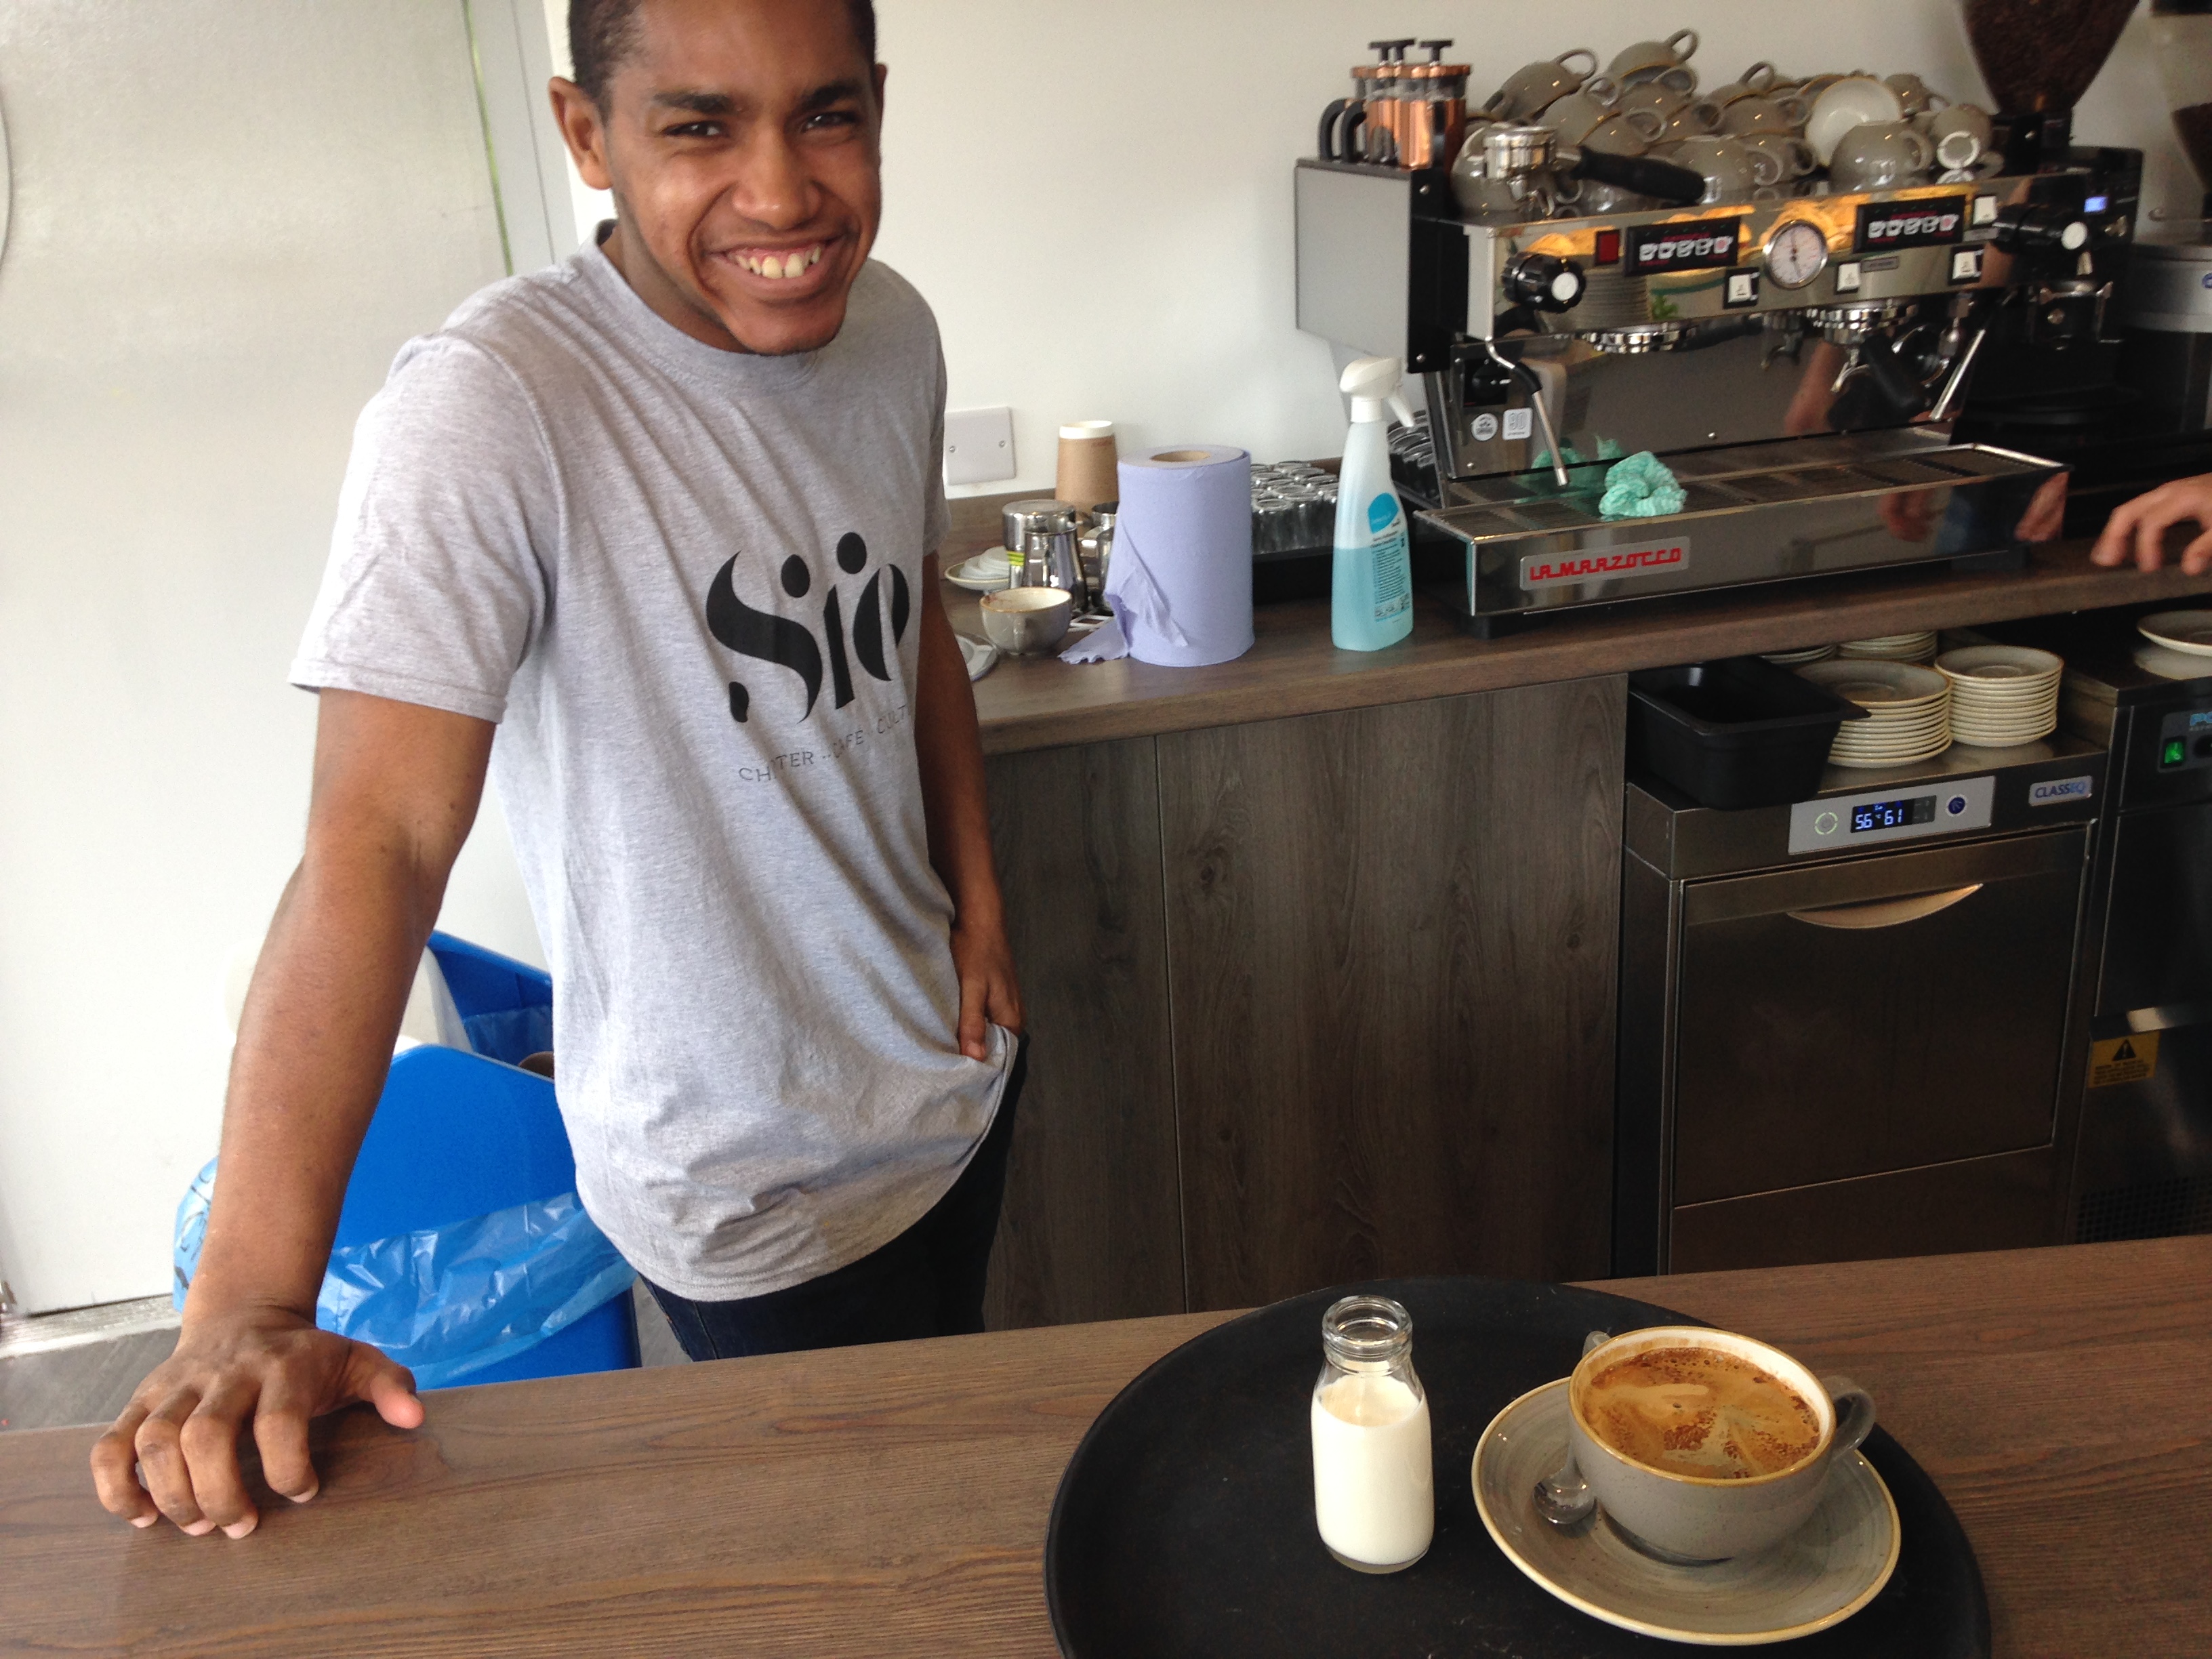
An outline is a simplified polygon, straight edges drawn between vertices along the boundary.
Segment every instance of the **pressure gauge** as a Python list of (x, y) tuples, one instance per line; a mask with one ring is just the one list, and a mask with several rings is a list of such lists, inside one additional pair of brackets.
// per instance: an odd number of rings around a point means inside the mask
[(1778, 286), (1790, 289), (1803, 288), (1820, 274), (1828, 264), (1828, 247), (1826, 235), (1817, 226), (1802, 220), (1789, 220), (1776, 227), (1766, 243), (1765, 252), (1768, 275)]

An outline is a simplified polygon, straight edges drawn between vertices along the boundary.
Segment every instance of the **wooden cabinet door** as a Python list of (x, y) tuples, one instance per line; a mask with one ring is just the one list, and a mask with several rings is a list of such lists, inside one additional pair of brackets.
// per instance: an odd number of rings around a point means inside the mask
[(1032, 1042), (1028, 1082), (1018, 1115), (986, 1304), (994, 1328), (1158, 1315), (1184, 1310), (1154, 740), (1148, 738), (995, 757), (988, 764), (993, 838)]
[(1255, 1304), (1353, 1279), (1398, 1274), (1473, 1273), (1563, 1279), (1607, 1271), (1625, 681), (1609, 678), (1175, 734), (1157, 739), (1188, 1285), (1193, 1310)]

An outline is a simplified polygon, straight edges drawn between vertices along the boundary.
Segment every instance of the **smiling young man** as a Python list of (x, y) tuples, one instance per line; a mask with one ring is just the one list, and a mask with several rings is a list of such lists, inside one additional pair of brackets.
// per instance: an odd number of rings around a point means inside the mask
[(374, 1350), (314, 1328), (315, 1300), (353, 1158), (377, 1100), (408, 986), (489, 769), (496, 775), (555, 985), (559, 1096), (586, 1206), (653, 1288), (688, 1352), (706, 1358), (976, 1329), (1021, 1066), (1021, 1015), (990, 858), (974, 702), (934, 579), (947, 514), (938, 475), (945, 376), (928, 307), (869, 255), (879, 219), (882, 89), (869, 0), (574, 0), (569, 27), (578, 81), (554, 82), (555, 109), (583, 176), (618, 205), (596, 245), (559, 268), (495, 285), (404, 350), (358, 427), (327, 574), (293, 678), (322, 694), (307, 843), (258, 964), (234, 1063), (214, 1208), (177, 1346), (94, 1452), (101, 1501), (132, 1522), (244, 1536), (258, 1521), (235, 1449), (250, 1423), (270, 1486), (300, 1502), (314, 1493), (307, 1419), (360, 1399), (402, 1427), (422, 1420), (410, 1376)]

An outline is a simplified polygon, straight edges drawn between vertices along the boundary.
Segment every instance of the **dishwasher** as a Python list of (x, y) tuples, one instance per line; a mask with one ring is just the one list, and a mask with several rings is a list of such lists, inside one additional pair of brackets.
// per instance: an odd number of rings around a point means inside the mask
[(1827, 768), (1814, 794), (1787, 805), (1726, 811), (1702, 806), (1656, 777), (1631, 774), (1626, 800), (1613, 1268), (1623, 1276), (2006, 1248), (2059, 1242), (2078, 1090), (2067, 1093), (2088, 1037), (2084, 1001), (2085, 903), (2106, 760), (2103, 747), (2063, 733), (2013, 750), (1954, 748), (1923, 763), (1871, 771)]

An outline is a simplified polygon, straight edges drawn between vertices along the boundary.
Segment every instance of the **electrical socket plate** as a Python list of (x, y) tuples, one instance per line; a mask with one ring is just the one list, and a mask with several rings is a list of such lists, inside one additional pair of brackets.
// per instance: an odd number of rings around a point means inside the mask
[(1000, 407), (946, 412), (943, 461), (945, 483), (948, 485), (979, 483), (1014, 478), (1017, 470), (1010, 408)]

